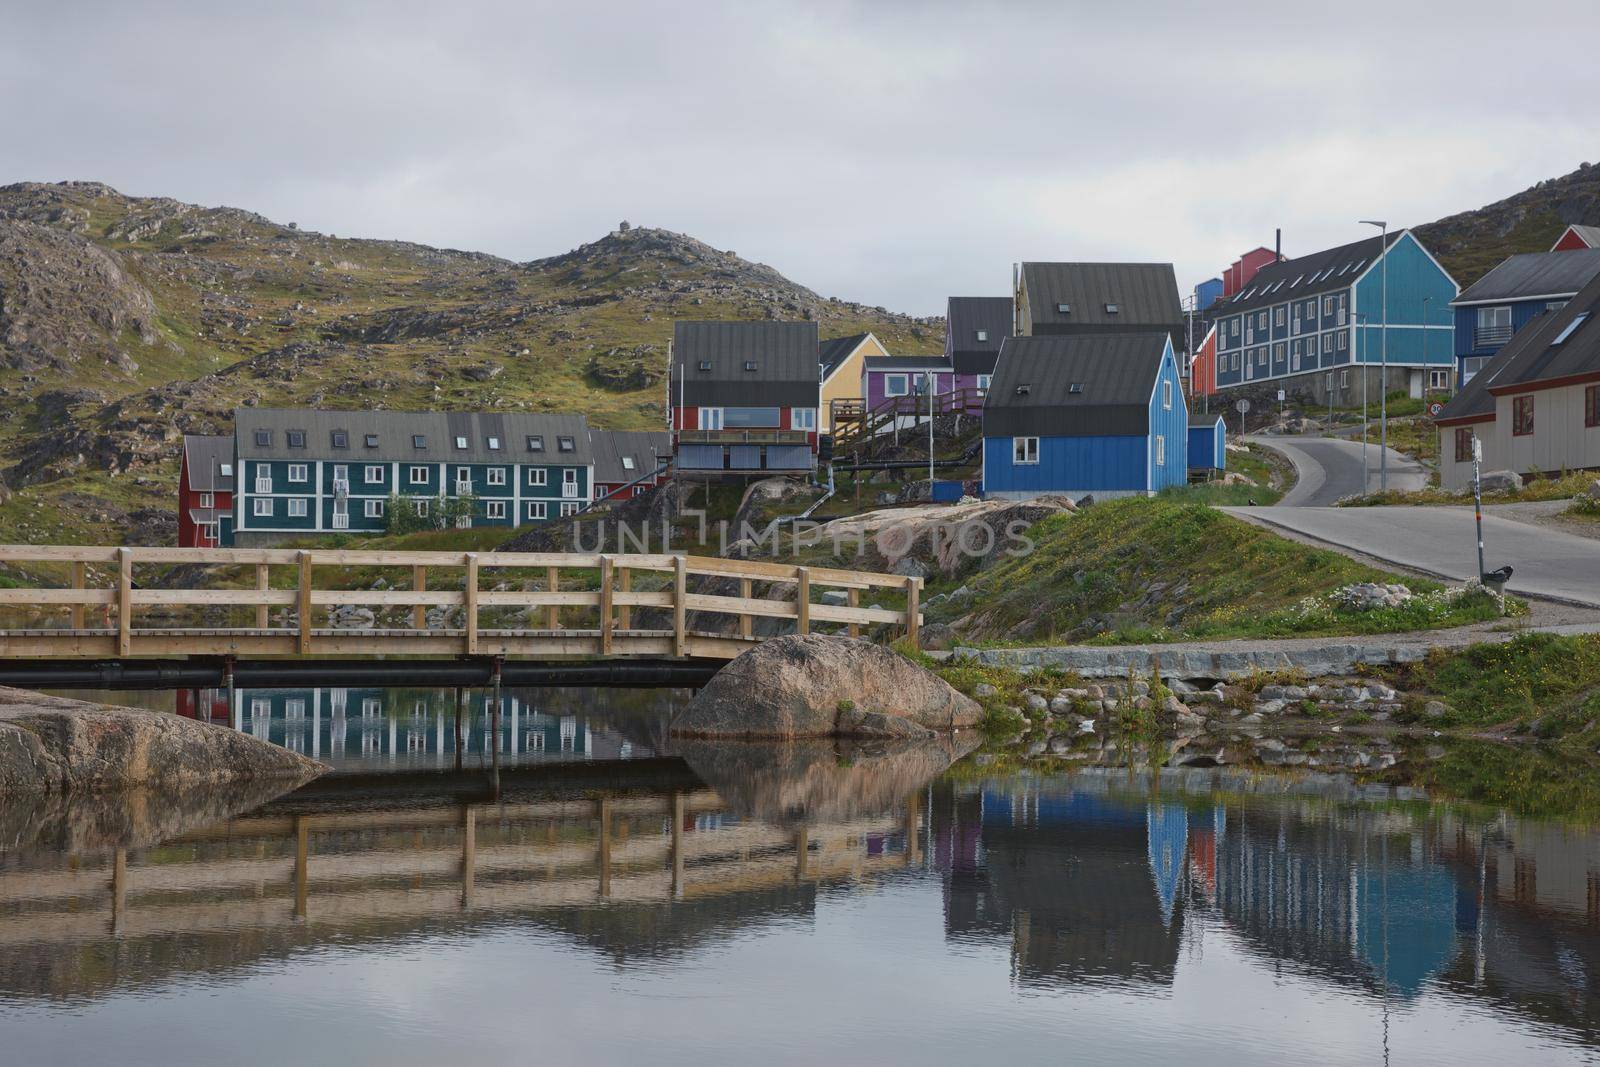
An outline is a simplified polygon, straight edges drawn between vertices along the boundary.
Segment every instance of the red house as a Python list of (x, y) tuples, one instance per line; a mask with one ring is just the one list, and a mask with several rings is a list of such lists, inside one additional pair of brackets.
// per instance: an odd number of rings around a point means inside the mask
[(1198, 344), (1192, 359), (1190, 370), (1190, 393), (1194, 396), (1205, 396), (1214, 394), (1217, 390), (1216, 381), (1217, 329), (1213, 323), (1208, 330), (1203, 341)]
[(1600, 248), (1600, 226), (1590, 226), (1578, 224), (1570, 224), (1551, 248), (1552, 252), (1574, 251), (1586, 249)]
[(178, 547), (217, 547), (224, 543), (223, 528), (225, 518), (231, 526), (234, 482), (234, 438), (230, 436), (184, 435), (178, 505)]
[(1266, 266), (1277, 262), (1280, 256), (1272, 250), (1261, 246), (1245, 253), (1223, 271), (1223, 298), (1228, 298), (1246, 289), (1259, 270)]
[(594, 459), (593, 496), (594, 501), (641, 495), (665, 480), (671, 457), (671, 435), (664, 431), (625, 431), (591, 430), (590, 435)]
[(810, 474), (816, 465), (821, 380), (818, 329), (815, 322), (681, 322), (674, 323), (667, 402), (677, 472), (761, 476), (767, 473)]

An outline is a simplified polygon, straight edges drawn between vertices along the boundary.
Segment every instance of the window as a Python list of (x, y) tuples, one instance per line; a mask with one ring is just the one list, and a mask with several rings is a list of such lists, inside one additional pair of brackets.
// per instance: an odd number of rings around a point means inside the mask
[(1162, 406), (1164, 410), (1171, 410), (1173, 405), (1173, 392), (1172, 383), (1169, 379), (1162, 382)]
[(983, 329), (976, 330), (976, 341), (981, 342), (987, 342), (988, 338), (988, 331)]
[(1268, 349), (1264, 348), (1257, 349), (1257, 366), (1265, 368), (1268, 364)]
[(1443, 389), (1448, 388), (1449, 380), (1449, 372), (1444, 370), (1431, 370), (1429, 373), (1429, 389)]
[(1108, 302), (1104, 305), (1106, 314), (1118, 314), (1120, 309), (1117, 303)]
[(722, 408), (699, 408), (698, 413), (698, 428), (702, 430), (723, 430), (724, 412)]
[(219, 474), (223, 477), (233, 477), (233, 464), (225, 462), (219, 465)]
[(199, 494), (199, 502), (198, 506), (202, 508), (210, 508), (214, 506), (214, 494), (209, 492), (204, 492)]
[(640, 485), (633, 486), (632, 492), (634, 496), (640, 495), (647, 491), (648, 486)]
[(291, 482), (306, 482), (308, 479), (308, 466), (305, 464), (289, 464), (287, 471), (287, 479)]
[(364, 447), (369, 448), (377, 448), (379, 444), (379, 439), (378, 434), (369, 434), (364, 435)]
[(804, 430), (808, 431), (816, 429), (816, 409), (806, 408), (794, 408), (792, 412), (792, 428), (796, 430)]
[(506, 502), (503, 500), (491, 500), (486, 502), (486, 517), (493, 519), (504, 519), (506, 516)]
[(1337, 333), (1336, 349), (1341, 352), (1348, 350), (1348, 334), (1344, 332)]
[(1039, 461), (1039, 438), (1035, 436), (1021, 436), (1013, 438), (1013, 455), (1014, 463), (1020, 465), (1036, 465)]
[(427, 440), (426, 435), (420, 434), (413, 434), (412, 439), (414, 449), (423, 449), (427, 448)]
[(330, 441), (331, 447), (338, 449), (343, 449), (348, 448), (348, 435), (347, 431), (341, 430), (335, 430), (330, 432)]
[(526, 517), (531, 520), (543, 520), (547, 518), (547, 503), (543, 501), (528, 501), (526, 505)]
[(708, 372), (712, 370), (712, 361), (708, 360), (700, 360), (697, 365), (700, 372)]
[(1531, 435), (1534, 431), (1534, 396), (1530, 395), (1513, 397), (1513, 436), (1520, 436)]
[(1282, 305), (1275, 309), (1274, 315), (1275, 325), (1282, 328), (1285, 324), (1285, 309)]
[(1070, 304), (1065, 302), (1061, 302), (1056, 304), (1056, 309), (1058, 313), (1063, 315), (1070, 314), (1071, 310)]
[(1339, 384), (1341, 388), (1346, 388), (1349, 384), (1349, 369), (1343, 369), (1340, 373), (1340, 379)]
[(992, 379), (992, 375), (977, 375), (977, 389), (980, 394), (986, 394), (991, 387)]
[(270, 447), (272, 440), (271, 430), (259, 429), (254, 432), (254, 442), (257, 447)]
[(563, 480), (563, 487), (567, 486), (576, 487), (578, 479), (578, 471), (574, 468), (565, 468), (562, 470)]
[(1567, 305), (1570, 302), (1566, 300), (1547, 301), (1546, 308), (1547, 311), (1555, 311), (1559, 310)]
[(305, 517), (308, 513), (308, 503), (306, 498), (289, 498), (287, 501), (287, 515), (290, 517)]
[(487, 469), (486, 474), (486, 484), (502, 486), (506, 484), (506, 473), (504, 468), (500, 467), (492, 467)]
[(1282, 342), (1277, 342), (1273, 347), (1273, 358), (1274, 362), (1280, 362), (1284, 361), (1286, 353), (1285, 344)]
[(291, 448), (302, 449), (306, 448), (306, 434), (304, 430), (297, 430), (291, 429), (286, 432), (287, 445)]
[(501, 450), (501, 439), (497, 436), (490, 435), (486, 439), (486, 444), (489, 451), (497, 451)]
[(560, 505), (560, 516), (565, 517), (577, 514), (579, 508), (579, 504), (575, 502), (565, 502)]
[(744, 371), (749, 372), (755, 372), (758, 368), (758, 362), (755, 360), (745, 360), (743, 364)]
[(426, 499), (417, 499), (412, 502), (415, 513), (418, 517), (426, 517), (429, 513), (429, 501)]
[(383, 478), (384, 468), (380, 465), (368, 465), (364, 467), (364, 482), (367, 484), (381, 484), (385, 478)]
[(543, 435), (528, 435), (526, 439), (526, 444), (528, 452), (544, 452), (544, 440)]
[(269, 498), (257, 498), (253, 500), (253, 514), (258, 517), (263, 516), (269, 517), (273, 515), (273, 500)]
[(464, 467), (458, 467), (456, 471), (455, 482), (456, 480), (456, 494), (461, 495), (470, 494), (472, 489), (472, 481), (470, 468)]
[(623, 456), (621, 459), (622, 468), (626, 471), (634, 471), (636, 464), (633, 456)]
[(454, 447), (458, 450), (466, 450), (468, 447), (468, 439), (466, 436), (458, 435), (454, 439)]
[(1584, 324), (1588, 317), (1588, 312), (1583, 312), (1574, 317), (1555, 339), (1550, 344), (1558, 345), (1564, 342), (1577, 330)]
[(884, 383), (884, 396), (889, 397), (895, 397), (908, 395), (910, 391), (908, 375), (903, 373), (885, 374)]
[(536, 467), (527, 469), (527, 484), (531, 487), (541, 487), (548, 485), (548, 469), (541, 467)]
[(383, 517), (385, 509), (385, 501), (380, 499), (364, 500), (364, 516), (367, 518), (379, 518)]
[(273, 485), (270, 464), (257, 462), (254, 466), (255, 472), (255, 493), (260, 494), (270, 494), (273, 490)]
[(409, 467), (408, 478), (409, 482), (414, 485), (423, 484), (427, 484), (429, 480), (429, 467), (414, 465)]
[(1585, 391), (1584, 399), (1585, 421), (1586, 428), (1600, 427), (1600, 386), (1588, 386)]
[(1473, 431), (1468, 428), (1458, 428), (1455, 432), (1455, 462), (1470, 462), (1472, 458), (1472, 447)]
[(569, 453), (575, 451), (575, 439), (571, 436), (557, 436), (558, 451)]
[(1155, 435), (1155, 463), (1159, 466), (1165, 464), (1165, 439), (1163, 435)]

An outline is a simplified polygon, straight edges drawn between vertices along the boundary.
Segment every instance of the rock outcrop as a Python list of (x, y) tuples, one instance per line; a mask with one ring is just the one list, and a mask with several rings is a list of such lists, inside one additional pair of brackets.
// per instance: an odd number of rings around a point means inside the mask
[(227, 728), (166, 714), (62, 698), (0, 687), (0, 795), (142, 787), (178, 789), (243, 781), (270, 780), (294, 784), (314, 778), (326, 768), (310, 759)]
[[(905, 737), (917, 732), (944, 731), (976, 725), (982, 710), (979, 705), (930, 672), (889, 649), (863, 640), (821, 635), (791, 635), (767, 641), (730, 662), (696, 695), (689, 708), (673, 725), (673, 733), (680, 736), (761, 739), (785, 739), (828, 736)], [(884, 723), (877, 715), (900, 722)]]

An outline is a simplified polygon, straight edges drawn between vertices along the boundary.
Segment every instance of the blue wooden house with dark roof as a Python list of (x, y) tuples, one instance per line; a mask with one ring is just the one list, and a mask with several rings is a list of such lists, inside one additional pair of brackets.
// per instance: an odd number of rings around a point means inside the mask
[(983, 487), (986, 496), (1020, 500), (1043, 494), (1092, 495), (1098, 498), (1151, 494), (1187, 481), (1188, 416), (1173, 345), (1166, 331), (1010, 338), (1003, 345), (984, 410)]
[(1511, 255), (1450, 302), (1454, 312), (1454, 350), (1458, 388), (1467, 385), (1517, 332), (1542, 313), (1559, 309), (1600, 272), (1600, 248)]
[(1226, 425), (1222, 415), (1196, 415), (1190, 417), (1187, 435), (1187, 468), (1198, 476), (1208, 476), (1226, 469)]

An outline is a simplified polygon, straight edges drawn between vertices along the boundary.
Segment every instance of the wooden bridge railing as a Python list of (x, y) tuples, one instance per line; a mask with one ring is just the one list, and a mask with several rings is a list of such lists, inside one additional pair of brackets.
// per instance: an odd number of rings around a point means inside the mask
[[(326, 656), (403, 654), (528, 657), (621, 656), (733, 658), (756, 641), (755, 618), (792, 621), (792, 632), (810, 632), (815, 623), (833, 624), (858, 637), (862, 627), (886, 623), (917, 639), (921, 579), (867, 572), (675, 554), (417, 552), (413, 551), (0, 546), (0, 563), (16, 572), (57, 571), (66, 584), (0, 586), (0, 656), (20, 658), (128, 658), (181, 655)], [(350, 588), (352, 568), (395, 575), (376, 588)], [(325, 617), (342, 606), (374, 609), (371, 626)], [(727, 629), (691, 628), (691, 613), (733, 618)], [(861, 592), (876, 590), (905, 603), (894, 607), (860, 606)], [(844, 604), (817, 602), (818, 589), (844, 590)], [(152, 626), (151, 612), (192, 616)], [(326, 581), (332, 568), (344, 568), (343, 580)], [(203, 566), (198, 587), (186, 567)], [(447, 608), (447, 616), (429, 619), (429, 608)], [(485, 572), (503, 579), (485, 589)], [(377, 612), (400, 616), (381, 626)], [(584, 616), (575, 626), (563, 614)], [(507, 620), (505, 608), (522, 614)]]

